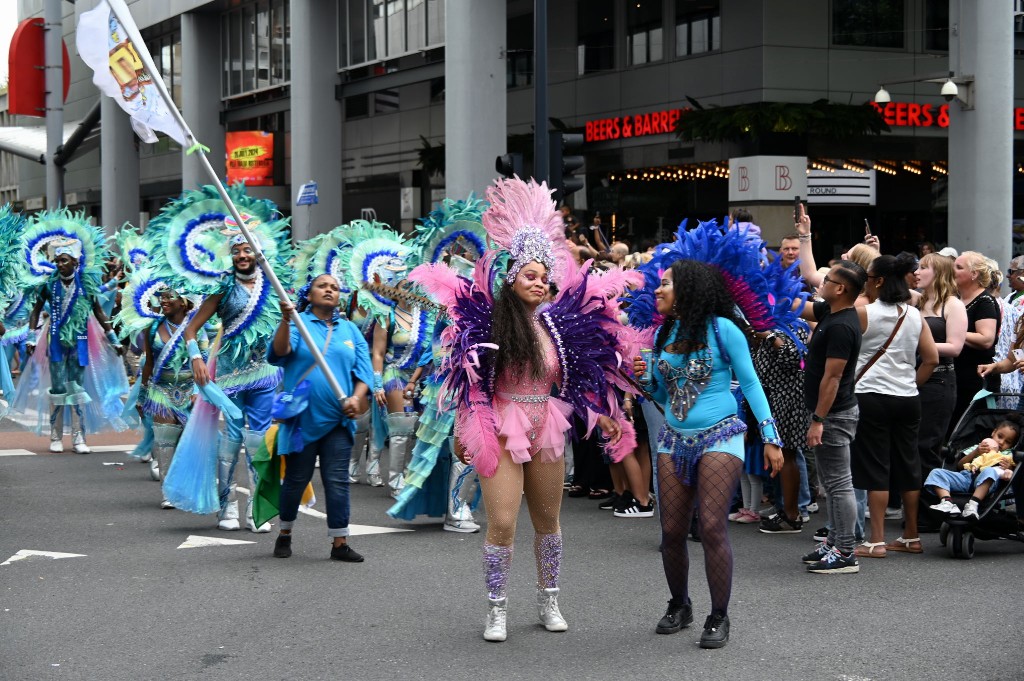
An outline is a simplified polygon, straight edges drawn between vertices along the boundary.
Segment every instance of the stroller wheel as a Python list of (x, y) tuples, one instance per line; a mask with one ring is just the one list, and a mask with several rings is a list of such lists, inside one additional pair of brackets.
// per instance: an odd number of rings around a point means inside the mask
[(963, 549), (960, 557), (964, 559), (969, 559), (973, 558), (975, 550), (975, 537), (972, 531), (968, 530), (963, 533)]
[(939, 529), (939, 542), (941, 546), (945, 547), (947, 546), (950, 530), (949, 523), (943, 522)]
[(949, 530), (947, 541), (947, 548), (951, 558), (962, 558), (964, 533), (961, 527), (954, 527)]

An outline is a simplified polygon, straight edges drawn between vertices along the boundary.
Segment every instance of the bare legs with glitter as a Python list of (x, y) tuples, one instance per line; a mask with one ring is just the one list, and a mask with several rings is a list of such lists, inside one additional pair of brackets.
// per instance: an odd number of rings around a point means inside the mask
[(502, 451), (495, 476), (480, 479), (488, 519), (487, 532), (483, 549), (485, 582), (488, 591), (489, 613), (484, 635), (486, 640), (505, 641), (505, 620), (507, 609), (507, 585), (517, 521), (522, 500), (525, 496), (535, 534), (534, 551), (537, 564), (538, 611), (541, 622), (549, 631), (565, 631), (567, 626), (558, 609), (557, 600), (562, 547), (559, 519), (563, 488), (564, 461), (542, 462), (537, 458), (526, 464), (515, 464), (508, 452)]

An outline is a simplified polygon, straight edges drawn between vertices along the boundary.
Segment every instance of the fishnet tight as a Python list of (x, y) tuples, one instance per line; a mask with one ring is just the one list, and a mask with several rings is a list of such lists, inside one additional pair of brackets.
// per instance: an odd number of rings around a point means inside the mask
[(663, 536), (662, 555), (664, 569), (672, 600), (682, 605), (688, 602), (688, 583), (689, 561), (687, 546), (687, 538), (696, 501), (699, 505), (698, 519), (705, 560), (705, 568), (713, 610), (725, 616), (731, 595), (733, 556), (727, 528), (727, 516), (742, 469), (742, 460), (732, 455), (720, 452), (705, 452), (698, 465), (696, 485), (684, 485), (675, 473), (675, 464), (667, 454), (660, 454), (658, 462), (660, 498), (659, 502)]

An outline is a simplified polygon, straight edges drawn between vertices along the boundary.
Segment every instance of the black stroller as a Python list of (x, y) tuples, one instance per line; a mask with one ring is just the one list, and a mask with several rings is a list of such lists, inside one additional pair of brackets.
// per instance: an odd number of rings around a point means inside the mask
[[(953, 470), (963, 450), (989, 436), (999, 422), (1008, 419), (1020, 422), (1022, 434), (1014, 448), (1014, 460), (1017, 465), (1013, 470), (1013, 478), (987, 497), (979, 506), (979, 518), (967, 520), (960, 517), (954, 517), (928, 508), (939, 501), (931, 490), (922, 490), (920, 510), (931, 524), (939, 527), (939, 540), (953, 558), (970, 559), (974, 556), (976, 540), (1018, 539), (1018, 525), (1015, 512), (1009, 509), (1014, 505), (1013, 490), (1024, 467), (1024, 422), (1020, 409), (1024, 401), (1024, 394), (994, 393), (983, 397), (976, 397), (960, 419), (943, 451), (944, 467)], [(953, 502), (962, 507), (969, 498), (969, 493), (952, 493)]]

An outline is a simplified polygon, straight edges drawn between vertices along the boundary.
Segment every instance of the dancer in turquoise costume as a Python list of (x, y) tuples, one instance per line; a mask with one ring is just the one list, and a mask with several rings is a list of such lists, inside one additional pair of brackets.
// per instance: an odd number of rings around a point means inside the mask
[(384, 439), (381, 426), (386, 424), (389, 458), (388, 484), (393, 495), (402, 487), (404, 470), (409, 451), (409, 439), (415, 431), (417, 417), (411, 395), (406, 395), (405, 388), (424, 350), (430, 341), (435, 316), (432, 310), (399, 299), (393, 293), (385, 295), (366, 288), (378, 285), (401, 291), (409, 265), (415, 261), (415, 250), (397, 234), (378, 224), (373, 224), (372, 236), (353, 244), (346, 269), (350, 287), (355, 291), (357, 305), (368, 311), (374, 322), (371, 352), (374, 375), (375, 446), (382, 447)]
[(32, 217), (24, 234), (27, 271), (24, 283), (33, 289), (35, 303), (29, 318), (29, 328), (36, 328), (44, 306), (49, 303), (50, 321), (38, 338), (41, 349), (35, 352), (36, 344), (31, 338), (26, 349), (32, 358), (20, 382), (14, 407), (23, 413), (33, 401), (40, 414), (49, 414), (51, 452), (63, 452), (64, 421), (70, 419), (74, 452), (82, 454), (90, 452), (84, 434), (108, 428), (122, 430), (127, 427), (121, 416), (123, 405), (120, 397), (129, 391), (117, 338), (98, 302), (101, 272), (108, 255), (103, 232), (86, 222), (84, 214), (73, 215), (67, 210), (42, 212)]
[[(280, 381), (281, 371), (266, 361), (267, 346), (281, 317), (278, 298), (257, 263), (254, 250), (246, 242), (214, 188), (206, 187), (188, 192), (170, 204), (147, 226), (147, 233), (156, 232), (153, 243), (164, 243), (173, 288), (183, 287), (206, 296), (183, 333), (196, 385), (203, 387), (213, 380), (242, 414), (236, 419), (225, 413), (226, 430), (218, 437), (197, 438), (192, 432), (200, 421), (190, 421), (181, 437), (191, 442), (216, 443), (217, 475), (220, 504), (218, 527), (223, 530), (240, 529), (234, 474), (244, 440), (251, 489), (255, 489), (256, 475), (250, 461), (270, 424), (274, 392)], [(229, 189), (232, 199), (283, 285), (290, 286), (293, 272), (288, 264), (292, 253), (286, 223), (272, 202), (248, 197), (240, 184)], [(216, 357), (216, 376), (212, 376), (198, 344), (199, 331), (215, 314), (223, 325), (219, 348), (210, 353)], [(248, 528), (254, 532), (270, 532), (269, 522), (257, 527), (252, 518), (252, 499), (250, 495), (246, 515)]]
[[(411, 461), (405, 472), (404, 484), (388, 514), (393, 517), (411, 520), (417, 515), (444, 516), (443, 530), (464, 533), (480, 531), (472, 513), (480, 499), (479, 480), (474, 467), (464, 463), (452, 454), (450, 443), (454, 431), (456, 404), (442, 388), (447, 376), (445, 357), (450, 353), (440, 341), (440, 333), (447, 325), (442, 318), (435, 327), (431, 346), (423, 355), (406, 391), (413, 390), (420, 376), (425, 374), (421, 397), (423, 412), (419, 419)], [(487, 204), (471, 196), (465, 201), (444, 200), (418, 227), (415, 243), (421, 262), (447, 264), (458, 274), (468, 278), (472, 276), (473, 263), (486, 251), (486, 233), (482, 225), (482, 216)]]
[[(185, 289), (175, 290), (160, 278), (155, 268), (143, 267), (134, 271), (123, 293), (121, 310), (116, 320), (123, 338), (141, 337), (142, 354), (144, 358), (141, 373), (132, 392), (129, 406), (137, 406), (152, 426), (153, 437), (151, 470), (154, 480), (159, 481), (169, 469), (174, 452), (190, 413), (195, 390), (191, 362), (185, 346), (184, 331), (195, 309), (194, 302), (188, 298)], [(209, 344), (204, 329), (198, 332), (198, 346), (205, 359)], [(172, 504), (164, 497), (160, 506), (165, 509), (174, 508)]]
[[(14, 397), (14, 387), (10, 363), (16, 350), (20, 352), (19, 359), (23, 363), (26, 356), (25, 345), (28, 335), (28, 323), (29, 310), (26, 297), (20, 283), (24, 268), (22, 254), (24, 246), (22, 235), (26, 220), (7, 204), (0, 208), (0, 305), (3, 311), (0, 326), (2, 350), (0, 354), (0, 388), (3, 392), (3, 403), (10, 402)], [(0, 417), (7, 413), (7, 404), (0, 404)]]

